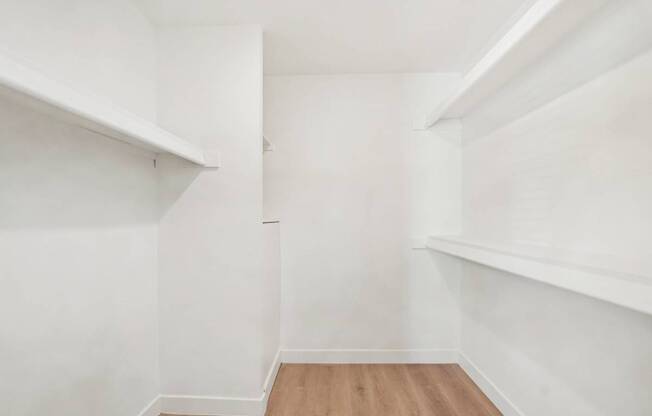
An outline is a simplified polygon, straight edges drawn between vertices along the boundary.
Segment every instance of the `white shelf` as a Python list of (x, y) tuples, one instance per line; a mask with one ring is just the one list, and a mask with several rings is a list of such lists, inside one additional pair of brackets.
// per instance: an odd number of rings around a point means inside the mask
[(219, 156), (216, 151), (205, 155), (202, 149), (168, 132), (145, 120), (119, 108), (100, 98), (81, 94), (69, 87), (48, 78), (37, 71), (30, 69), (6, 56), (0, 55), (0, 93), (4, 95), (45, 112), (59, 119), (97, 132), (105, 136), (131, 144), (155, 153), (171, 154), (202, 166), (215, 167), (219, 166)]
[(652, 28), (648, 23), (652, 13), (648, 0), (628, 0), (617, 2), (610, 2), (606, 0), (538, 0), (528, 11), (467, 74), (459, 87), (450, 97), (435, 108), (425, 120), (425, 128), (430, 128), (440, 120), (455, 118), (467, 119), (472, 114), (479, 113), (472, 122), (481, 126), (470, 126), (469, 130), (480, 130), (484, 133), (507, 123), (541, 106), (610, 70), (630, 60), (650, 47)]
[(505, 246), (492, 245), (458, 237), (450, 237), (429, 237), (426, 246), (430, 249), (531, 279), (612, 303), (641, 312), (652, 314), (652, 278), (639, 276), (572, 264), (554, 259), (533, 257), (511, 249)]

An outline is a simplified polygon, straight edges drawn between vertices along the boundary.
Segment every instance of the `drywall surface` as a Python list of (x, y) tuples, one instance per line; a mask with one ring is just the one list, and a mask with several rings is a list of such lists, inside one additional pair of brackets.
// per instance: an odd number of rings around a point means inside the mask
[(131, 151), (129, 147), (84, 130), (54, 121), (2, 99), (0, 108), (0, 253), (0, 413), (6, 415), (37, 416), (46, 414), (74, 416), (137, 415), (159, 392), (158, 382), (156, 281), (157, 267), (157, 244), (156, 171), (151, 160)]
[(563, 94), (572, 90), (646, 51), (652, 47), (652, 26), (648, 24), (652, 17), (652, 3), (647, 0), (622, 0), (618, 1), (592, 0), (584, 5), (584, 9), (589, 6), (585, 20), (560, 40), (559, 44), (544, 51), (538, 51), (540, 57), (525, 70), (515, 75), (490, 98), (479, 103), (464, 120), (463, 138), (466, 142), (484, 136), (496, 129), (540, 107)]
[(266, 217), (281, 219), (282, 283), (282, 347), (290, 349), (445, 349), (458, 347), (458, 261), (424, 250), (412, 250), (412, 237), (458, 231), (460, 209), (460, 165), (459, 132), (452, 128), (445, 131), (412, 132), (412, 122), (427, 110), (433, 97), (443, 97), (460, 79), (455, 75), (414, 74), (410, 75), (273, 76), (265, 77), (265, 134), (275, 145), (275, 151), (264, 155), (265, 205)]
[(229, 25), (255, 22), (265, 27), (265, 69), (267, 74), (317, 74), (437, 71), (457, 72), (463, 70), (497, 36), (501, 36), (536, 0), (498, 0), (471, 3), (443, 0), (412, 0), (408, 2), (361, 0), (339, 4), (327, 1), (308, 1), (286, 0), (264, 1), (257, 0), (221, 1), (153, 0), (134, 0), (157, 24), (176, 25)]
[(652, 279), (652, 163), (652, 151), (648, 134), (652, 125), (648, 112), (652, 94), (650, 79), (652, 68), (652, 51), (635, 59), (496, 132), (464, 146), (464, 233), (484, 240), (543, 247), (550, 251), (573, 253), (573, 261), (591, 266), (598, 261), (603, 268), (637, 274)]
[(159, 121), (163, 127), (209, 149), (218, 147), (223, 156), (220, 169), (201, 169), (176, 159), (159, 160), (161, 217), (159, 239), (161, 380), (162, 394), (256, 398), (261, 397), (263, 381), (268, 369), (263, 367), (265, 326), (275, 318), (263, 316), (262, 300), (266, 277), (263, 271), (262, 179), (262, 34), (260, 28), (252, 26), (231, 26), (227, 27), (161, 28), (159, 35)]
[(264, 274), (265, 278), (263, 292), (264, 294), (262, 302), (263, 308), (263, 316), (265, 317), (264, 334), (264, 339), (265, 344), (263, 360), (263, 369), (269, 371), (273, 363), (280, 346), (280, 322), (281, 300), (281, 261), (280, 240), (281, 226), (279, 222), (270, 223), (264, 224), (264, 241)]
[(42, 72), (54, 80), (64, 83), (80, 92), (93, 94), (107, 99), (123, 108), (151, 121), (155, 121), (156, 111), (156, 42), (155, 33), (150, 23), (129, 0), (20, 0), (0, 0), (0, 53), (6, 54), (29, 67)]
[[(652, 234), (652, 149), (648, 135), (652, 127), (649, 111), (652, 94), (652, 52), (647, 52), (624, 65), (565, 95), (509, 125), (465, 146), (463, 155), (464, 230), (467, 235), (480, 240), (534, 247), (554, 261), (560, 255), (574, 264), (589, 266), (651, 278)], [(652, 348), (652, 318), (605, 303), (483, 267), (467, 264), (464, 268), (463, 295), (462, 351), (528, 416), (559, 414), (586, 415), (647, 415), (652, 413), (650, 352)]]
[[(136, 415), (158, 395), (157, 250), (157, 176), (150, 155), (87, 131), (60, 123), (4, 100), (0, 104), (0, 123), (3, 127), (0, 142), (0, 249), (3, 253), (0, 262), (0, 360), (3, 369), (0, 379), (0, 413), (16, 415), (64, 414), (69, 415)], [(0, 52), (80, 91), (104, 97), (152, 121), (155, 117), (156, 107), (155, 79), (156, 57), (154, 33), (146, 19), (128, 1), (0, 1)]]
[(461, 291), (462, 295), (462, 351), (525, 416), (563, 415), (594, 416), (622, 415), (645, 416), (652, 413), (652, 400), (648, 389), (652, 382), (652, 317), (591, 298), (469, 262), (464, 265)]

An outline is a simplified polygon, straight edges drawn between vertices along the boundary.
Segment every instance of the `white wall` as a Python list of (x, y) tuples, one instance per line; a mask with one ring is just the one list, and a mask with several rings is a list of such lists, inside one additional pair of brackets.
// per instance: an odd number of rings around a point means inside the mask
[[(652, 239), (652, 150), (648, 136), (652, 126), (649, 113), (651, 95), (652, 51), (647, 53), (489, 135), (469, 143), (463, 152), (464, 223), (465, 233), (477, 239), (538, 247), (553, 259), (561, 253), (572, 262), (651, 277)], [(528, 416), (559, 414), (586, 415), (650, 415), (652, 410), (649, 387), (652, 383), (652, 317), (476, 265), (468, 264), (464, 267), (462, 351)]]
[(281, 219), (282, 275), (282, 346), (287, 349), (445, 349), (458, 347), (458, 264), (456, 260), (411, 248), (411, 238), (429, 232), (455, 232), (459, 224), (460, 202), (460, 151), (456, 143), (433, 132), (412, 132), (412, 121), (427, 110), (431, 97), (443, 97), (460, 79), (452, 75), (404, 75), (272, 76), (265, 78), (265, 134), (275, 144), (276, 150), (265, 155), (265, 217)]
[(155, 33), (149, 22), (129, 0), (0, 0), (0, 53), (5, 53), (22, 63), (74, 88), (78, 91), (97, 95), (113, 102), (121, 107), (149, 120), (156, 120), (156, 80), (154, 76), (156, 65)]
[(462, 284), (462, 351), (503, 393), (526, 416), (558, 415), (599, 416), (614, 415), (642, 416), (652, 414), (652, 405), (649, 390), (652, 380), (652, 365), (650, 359), (652, 348), (652, 317), (597, 300), (520, 277), (471, 263), (465, 263)]
[(585, 18), (555, 46), (543, 51), (537, 51), (538, 59), (530, 65), (529, 69), (516, 74), (490, 99), (480, 102), (464, 120), (463, 135), (466, 141), (481, 137), (515, 119), (521, 117), (626, 61), (631, 59), (652, 47), (652, 25), (647, 24), (652, 18), (652, 3), (648, 0), (593, 0), (584, 4), (585, 9)]
[(264, 224), (264, 248), (263, 246), (264, 261), (263, 266), (265, 279), (264, 283), (262, 303), (263, 307), (263, 314), (265, 321), (263, 339), (264, 344), (263, 369), (269, 370), (272, 366), (280, 345), (280, 325), (281, 297), (281, 261), (280, 238), (281, 226), (277, 221)]
[(652, 124), (647, 116), (652, 89), (648, 80), (652, 64), (652, 53), (648, 53), (564, 96), (504, 128), (468, 144), (464, 149), (464, 233), (483, 239), (518, 244), (542, 246), (552, 250), (577, 252), (576, 260), (581, 262), (602, 261), (607, 268), (652, 277), (652, 266), (644, 261), (652, 257), (652, 225), (650, 221), (652, 209), (652, 163), (652, 150), (647, 135)]
[[(15, 415), (136, 415), (159, 393), (156, 290), (157, 257), (157, 175), (149, 155), (87, 131), (60, 123), (4, 100), (0, 102), (0, 228), (0, 360), (0, 413)], [(80, 1), (31, 1), (2, 1), (0, 19), (0, 50), (56, 79), (65, 81), (75, 88), (104, 96), (147, 118), (155, 116), (155, 36), (147, 21), (128, 2)]]
[(21, 416), (51, 414), (76, 416), (97, 415), (137, 415), (158, 393), (158, 379), (156, 298), (157, 246), (156, 172), (150, 159), (130, 152), (124, 145), (78, 128), (62, 124), (3, 100), (0, 104), (0, 122), (3, 126), (0, 141), (0, 250), (0, 361), (2, 367), (0, 381), (0, 413)]
[[(2, 362), (13, 361), (6, 372), (15, 379), (2, 397), (11, 414), (40, 414), (53, 411), (63, 414), (137, 414), (159, 393), (259, 398), (273, 358), (278, 348), (278, 302), (263, 296), (276, 277), (263, 274), (262, 177), (262, 34), (258, 27), (170, 29), (155, 30), (129, 1), (34, 1), (5, 2), (0, 20), (0, 51), (82, 92), (100, 96), (152, 121), (160, 115), (163, 126), (209, 149), (219, 148), (223, 155), (223, 168), (203, 171), (174, 158), (161, 158), (155, 171), (151, 154), (62, 125), (28, 112), (13, 115), (15, 104), (3, 105), (3, 118), (9, 126), (3, 131), (2, 152), (2, 245), (10, 256), (2, 265), (3, 294), (12, 295), (5, 318), (25, 313), (21, 329), (9, 320), (3, 338)], [(35, 306), (28, 298), (36, 291), (40, 298), (36, 305), (50, 313), (44, 318), (32, 312)], [(50, 328), (43, 329), (37, 319), (43, 319)], [(162, 385), (159, 389), (159, 346)], [(37, 371), (43, 382), (32, 380)], [(162, 285), (157, 287), (157, 271)]]
[(262, 34), (260, 28), (252, 26), (162, 28), (159, 32), (159, 120), (162, 126), (209, 149), (217, 146), (223, 154), (222, 167), (216, 170), (198, 168), (176, 159), (160, 161), (160, 200), (162, 212), (159, 243), (161, 383), (163, 394), (259, 398), (268, 368), (263, 364), (267, 343), (263, 338), (264, 328), (274, 318), (265, 316), (261, 302), (264, 295), (262, 201)]

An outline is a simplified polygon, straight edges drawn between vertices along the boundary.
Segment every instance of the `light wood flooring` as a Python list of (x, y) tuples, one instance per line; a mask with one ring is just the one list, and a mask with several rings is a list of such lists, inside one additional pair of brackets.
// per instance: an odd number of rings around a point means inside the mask
[(266, 416), (496, 416), (501, 414), (457, 364), (436, 365), (432, 364), (362, 364), (330, 365), (308, 364), (282, 364), (269, 399)]

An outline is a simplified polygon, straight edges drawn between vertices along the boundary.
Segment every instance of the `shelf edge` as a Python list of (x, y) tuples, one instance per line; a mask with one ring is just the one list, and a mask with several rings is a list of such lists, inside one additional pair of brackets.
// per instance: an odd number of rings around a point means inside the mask
[[(461, 86), (446, 100), (441, 103), (427, 116), (424, 127), (428, 129), (442, 119), (459, 118), (476, 105), (497, 90), (516, 74), (555, 44), (582, 20), (598, 7), (601, 2), (586, 0), (538, 0), (512, 27), (472, 68), (464, 77)], [(452, 111), (457, 107), (463, 107), (463, 110)]]
[(429, 249), (458, 257), (470, 261), (557, 287), (648, 314), (652, 314), (652, 284), (621, 277), (615, 274), (550, 262), (543, 259), (535, 259), (515, 254), (511, 254), (470, 242), (455, 241), (444, 237), (438, 237), (430, 236), (426, 245)]
[(67, 86), (52, 80), (37, 71), (27, 67), (4, 55), (0, 55), (0, 82), (5, 94), (46, 112), (69, 123), (80, 126), (118, 140), (158, 153), (168, 153), (202, 166), (206, 165), (202, 149), (164, 130), (152, 123), (122, 109), (101, 98), (82, 94)]

